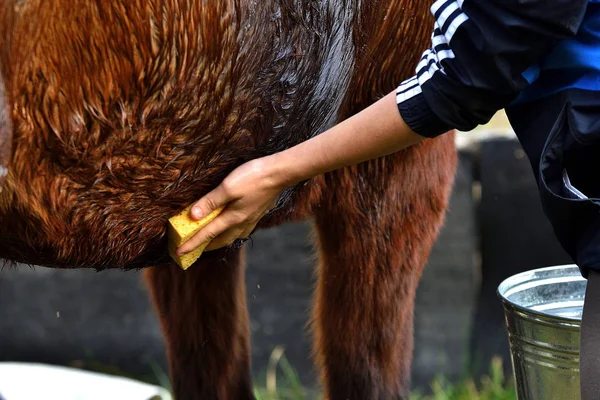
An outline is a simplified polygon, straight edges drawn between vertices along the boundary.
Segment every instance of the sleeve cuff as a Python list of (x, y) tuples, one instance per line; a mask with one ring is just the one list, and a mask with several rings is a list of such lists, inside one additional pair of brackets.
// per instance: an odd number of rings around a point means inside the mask
[(401, 116), (406, 124), (416, 133), (424, 137), (433, 138), (455, 129), (450, 126), (438, 117), (433, 111), (429, 105), (422, 92), (421, 92), (409, 98), (400, 99), (400, 94), (397, 95), (397, 105)]

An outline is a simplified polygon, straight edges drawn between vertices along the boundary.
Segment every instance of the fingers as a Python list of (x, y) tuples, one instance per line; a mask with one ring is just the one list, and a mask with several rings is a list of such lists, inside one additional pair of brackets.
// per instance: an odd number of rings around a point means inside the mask
[(221, 214), (199, 231), (191, 238), (182, 245), (177, 251), (177, 255), (181, 256), (186, 253), (207, 242), (211, 242), (232, 227), (238, 225), (240, 222), (239, 218), (236, 218), (236, 214), (226, 209)]
[(234, 243), (237, 239), (241, 238), (242, 230), (238, 229), (232, 229), (225, 232), (221, 235), (216, 238), (209, 243), (205, 250), (208, 251), (216, 250), (216, 249), (228, 246)]
[(234, 243), (236, 240), (248, 238), (255, 228), (256, 224), (253, 224), (249, 227), (233, 228), (226, 231), (210, 242), (204, 251), (211, 251), (220, 248), (228, 246)]
[(191, 219), (199, 220), (207, 216), (212, 212), (225, 205), (232, 200), (225, 185), (222, 184), (212, 191), (207, 194), (194, 204), (190, 212)]
[(267, 213), (269, 209), (263, 211), (260, 218), (255, 216), (253, 217), (248, 217), (240, 216), (239, 222), (236, 224), (231, 226), (212, 240), (205, 249), (205, 251), (210, 251), (233, 244), (238, 239), (242, 239), (249, 238), (260, 220)]
[[(234, 243), (237, 239), (241, 239), (249, 237), (259, 221), (248, 223), (246, 219), (236, 216), (234, 212), (229, 212), (223, 214), (215, 219), (180, 247), (176, 253), (180, 256), (191, 251), (201, 245), (208, 242), (209, 244), (204, 251), (209, 251), (228, 246)], [(242, 219), (246, 224), (240, 225)]]

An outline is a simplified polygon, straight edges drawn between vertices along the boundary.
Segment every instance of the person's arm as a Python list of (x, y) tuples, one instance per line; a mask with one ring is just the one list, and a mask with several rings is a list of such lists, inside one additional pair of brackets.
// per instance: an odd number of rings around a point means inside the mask
[(250, 234), (262, 216), (273, 207), (282, 191), (295, 184), (334, 170), (393, 153), (421, 141), (423, 137), (415, 133), (404, 123), (397, 109), (395, 92), (392, 92), (364, 110), (315, 137), (282, 152), (248, 162), (232, 172), (217, 188), (202, 198), (191, 211), (193, 217), (198, 219), (223, 205), (227, 204), (226, 210), (196, 235), (178, 249), (179, 255), (188, 252), (203, 243), (212, 242), (205, 250), (211, 250), (232, 243), (235, 239), (246, 237)]
[(221, 214), (179, 249), (178, 253), (185, 253), (207, 241), (211, 241), (207, 251), (227, 245), (239, 238), (248, 237), (260, 219), (274, 204), (282, 191), (295, 183), (332, 170), (389, 154), (429, 137), (434, 137), (454, 129), (466, 131), (486, 122), (499, 110), (510, 104), (534, 77), (526, 76), (527, 69), (534, 64), (559, 41), (575, 35), (584, 16), (588, 0), (437, 0), (431, 7), (435, 22), (431, 48), (425, 51), (413, 77), (401, 83), (396, 90), (366, 109), (320, 135), (281, 153), (244, 164), (227, 177), (224, 182), (197, 202), (192, 211), (192, 218), (198, 219), (223, 205), (228, 205)]
[(321, 134), (296, 146), (271, 156), (265, 160), (264, 167), (270, 171), (273, 181), (280, 186), (287, 187), (322, 174), (328, 172), (391, 154), (417, 143), (425, 138), (409, 128), (402, 118), (397, 109), (395, 92), (392, 92), (372, 105)]

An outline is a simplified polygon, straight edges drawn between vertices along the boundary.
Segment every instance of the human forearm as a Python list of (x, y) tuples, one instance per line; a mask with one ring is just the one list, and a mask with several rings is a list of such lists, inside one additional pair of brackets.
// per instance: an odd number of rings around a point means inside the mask
[(400, 116), (395, 99), (395, 93), (392, 92), (374, 104), (319, 135), (296, 146), (271, 156), (267, 161), (269, 167), (275, 180), (285, 180), (279, 184), (290, 185), (327, 172), (390, 154), (419, 142), (423, 137), (416, 134), (406, 125)]

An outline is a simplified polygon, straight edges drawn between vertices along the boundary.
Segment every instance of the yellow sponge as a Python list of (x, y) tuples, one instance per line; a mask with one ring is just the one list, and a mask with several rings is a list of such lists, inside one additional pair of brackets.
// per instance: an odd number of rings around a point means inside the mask
[(180, 257), (175, 254), (177, 248), (193, 236), (221, 213), (224, 207), (219, 208), (200, 220), (193, 220), (189, 215), (192, 204), (183, 211), (169, 219), (168, 236), (168, 246), (170, 255), (178, 264), (181, 268), (185, 270), (195, 262), (200, 256), (210, 242), (203, 243), (194, 250)]

